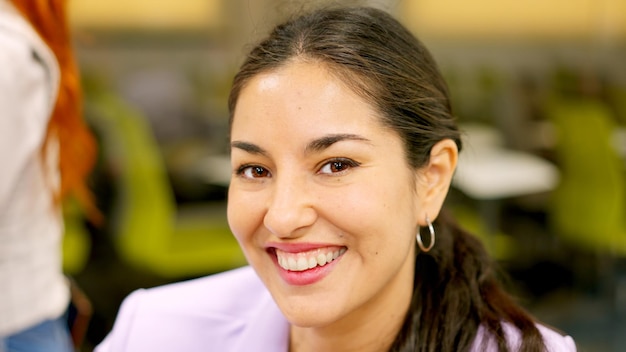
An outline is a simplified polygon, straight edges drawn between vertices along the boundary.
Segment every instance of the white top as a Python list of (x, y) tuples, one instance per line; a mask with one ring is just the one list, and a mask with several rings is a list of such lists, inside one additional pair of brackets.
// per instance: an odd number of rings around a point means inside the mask
[(61, 255), (62, 219), (60, 210), (54, 208), (50, 186), (58, 186), (59, 177), (56, 162), (59, 153), (52, 150), (51, 156), (44, 167), (40, 157), (40, 152), (59, 85), (59, 68), (52, 53), (31, 27), (7, 0), (0, 0), (0, 328), (0, 336), (7, 336), (47, 319), (59, 317), (65, 310), (69, 301), (69, 290), (62, 272)]
[[(250, 266), (206, 277), (134, 292), (124, 300), (112, 330), (103, 341), (95, 348), (94, 352), (167, 352), (172, 351), (199, 352), (204, 351), (234, 352), (247, 351), (282, 352), (288, 351), (289, 333), (289, 323), (283, 315), (262, 282)], [(563, 335), (542, 325), (537, 325), (549, 352), (576, 352), (576, 346), (572, 337)], [(498, 350), (495, 341), (480, 327), (470, 352), (490, 352)], [(518, 351), (521, 340), (519, 331), (505, 322), (503, 328), (510, 350)]]

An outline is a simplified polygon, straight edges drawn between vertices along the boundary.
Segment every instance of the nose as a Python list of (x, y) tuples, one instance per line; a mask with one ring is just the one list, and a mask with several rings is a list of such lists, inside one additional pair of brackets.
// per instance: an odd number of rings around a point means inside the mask
[(317, 219), (317, 213), (314, 206), (310, 187), (307, 187), (305, 180), (285, 177), (285, 178), (276, 178), (272, 188), (272, 192), (264, 219), (264, 226), (271, 232), (278, 237), (283, 238), (293, 238), (301, 236), (307, 228), (314, 224)]

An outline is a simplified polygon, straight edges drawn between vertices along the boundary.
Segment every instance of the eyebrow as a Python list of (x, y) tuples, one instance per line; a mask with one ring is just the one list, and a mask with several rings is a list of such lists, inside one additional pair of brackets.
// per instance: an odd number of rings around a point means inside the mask
[(253, 154), (267, 156), (267, 151), (264, 150), (264, 149), (257, 145), (251, 143), (240, 141), (235, 141), (231, 142), (231, 148), (235, 148), (240, 149), (251, 154)]
[(358, 135), (352, 134), (330, 134), (314, 140), (309, 143), (305, 149), (305, 153), (318, 152), (328, 148), (332, 145), (338, 142), (343, 141), (358, 141), (371, 142), (366, 138)]
[[(370, 140), (359, 135), (353, 134), (330, 134), (314, 140), (307, 144), (305, 151), (306, 155), (313, 152), (319, 152), (330, 147), (334, 144), (341, 141), (357, 141), (370, 142)], [(236, 148), (252, 154), (267, 156), (268, 154), (266, 150), (255, 144), (242, 141), (233, 141), (231, 144), (231, 148)]]

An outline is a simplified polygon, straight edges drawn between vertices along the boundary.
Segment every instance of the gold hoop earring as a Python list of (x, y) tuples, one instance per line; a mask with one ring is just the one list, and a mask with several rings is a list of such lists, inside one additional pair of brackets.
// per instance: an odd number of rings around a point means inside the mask
[(417, 243), (420, 249), (424, 252), (426, 252), (430, 251), (433, 247), (435, 243), (435, 233), (434, 228), (431, 221), (429, 219), (427, 214), (425, 218), (429, 231), (430, 237), (429, 245), (427, 247), (423, 244), (421, 236), (421, 231), (418, 230), (418, 232), (416, 236)]

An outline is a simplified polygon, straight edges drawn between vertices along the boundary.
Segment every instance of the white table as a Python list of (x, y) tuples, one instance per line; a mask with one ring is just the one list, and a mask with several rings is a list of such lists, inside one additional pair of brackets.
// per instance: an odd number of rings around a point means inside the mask
[(229, 155), (209, 155), (201, 158), (194, 163), (194, 171), (200, 178), (205, 183), (219, 186), (228, 187), (229, 185), (232, 174), (232, 169)]
[(469, 148), (461, 153), (456, 172), (453, 179), (453, 185), (467, 195), (475, 199), (482, 200), (501, 199), (550, 191), (555, 188), (559, 180), (559, 171), (556, 166), (544, 159), (529, 153), (522, 152), (501, 148), (487, 148), (473, 149)]
[(501, 201), (514, 197), (545, 193), (554, 190), (558, 184), (560, 174), (558, 168), (547, 160), (533, 154), (504, 148), (501, 143), (484, 143), (484, 130), (480, 135), (476, 135), (466, 130), (465, 148), (460, 155), (456, 171), (452, 181), (452, 185), (466, 195), (478, 202), (488, 235), (493, 235), (499, 230), (500, 226), (499, 222)]

